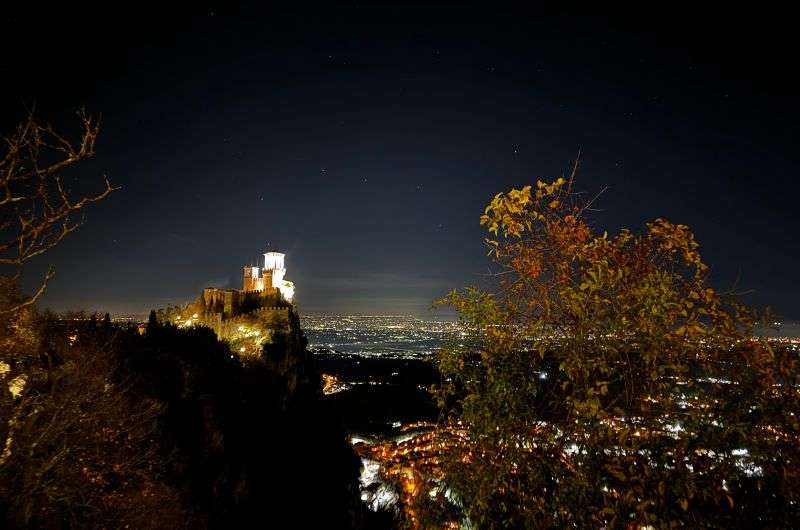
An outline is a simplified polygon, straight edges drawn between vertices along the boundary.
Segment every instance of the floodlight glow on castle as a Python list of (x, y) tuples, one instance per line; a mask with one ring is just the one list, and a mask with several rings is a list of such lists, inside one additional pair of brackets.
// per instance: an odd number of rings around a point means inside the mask
[(275, 288), (279, 290), (284, 299), (291, 302), (294, 295), (294, 283), (284, 279), (286, 272), (284, 265), (285, 254), (277, 252), (268, 252), (264, 254), (264, 264), (263, 268), (252, 266), (245, 266), (243, 277), (243, 289), (246, 291), (263, 291), (271, 288)]

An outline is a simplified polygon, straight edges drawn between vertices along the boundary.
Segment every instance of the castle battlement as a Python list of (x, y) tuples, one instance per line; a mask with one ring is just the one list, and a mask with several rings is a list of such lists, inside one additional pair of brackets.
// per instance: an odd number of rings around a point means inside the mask
[(288, 306), (274, 306), (272, 307), (264, 307), (257, 309), (251, 313), (259, 313), (281, 311), (287, 312), (292, 308)]
[(274, 287), (271, 287), (262, 289), (240, 290), (237, 291), (242, 295), (262, 295), (262, 296), (279, 292), (279, 289)]

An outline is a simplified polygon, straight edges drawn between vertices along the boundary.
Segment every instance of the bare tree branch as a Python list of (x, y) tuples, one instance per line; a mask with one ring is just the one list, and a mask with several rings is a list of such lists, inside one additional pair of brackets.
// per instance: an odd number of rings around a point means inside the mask
[(0, 316), (12, 314), (16, 312), (32, 305), (43, 295), (50, 280), (55, 274), (54, 268), (50, 267), (41, 284), (35, 293), (22, 302), (5, 309), (0, 310)]
[[(0, 267), (8, 267), (16, 272), (3, 275), (18, 277), (23, 266), (32, 259), (43, 254), (57, 245), (67, 236), (81, 226), (84, 207), (102, 200), (119, 188), (113, 186), (107, 177), (103, 176), (104, 188), (96, 193), (73, 193), (64, 183), (62, 172), (94, 156), (96, 139), (99, 132), (100, 120), (87, 114), (83, 109), (78, 112), (82, 131), (78, 139), (71, 140), (54, 129), (52, 125), (39, 122), (32, 109), (11, 134), (3, 139), (5, 153), (0, 154)], [(54, 272), (51, 267), (34, 295), (22, 302), (0, 311), (0, 315), (12, 313), (35, 303), (43, 293)]]

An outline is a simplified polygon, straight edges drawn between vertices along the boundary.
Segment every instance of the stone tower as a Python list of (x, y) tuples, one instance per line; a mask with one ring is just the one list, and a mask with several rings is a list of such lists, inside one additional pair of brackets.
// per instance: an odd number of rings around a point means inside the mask
[(255, 279), (258, 275), (258, 267), (244, 266), (243, 271), (243, 291), (250, 291), (255, 290)]
[(265, 278), (269, 275), (270, 281), (269, 285), (280, 290), (281, 293), (286, 300), (291, 302), (294, 295), (294, 284), (284, 279), (286, 272), (284, 265), (284, 254), (277, 252), (268, 252), (264, 254), (264, 265), (263, 274)]
[(256, 266), (249, 265), (243, 267), (243, 277), (242, 290), (247, 292), (250, 291), (279, 291), (287, 301), (291, 301), (294, 294), (294, 286), (292, 282), (285, 280), (286, 270), (284, 264), (284, 254), (277, 252), (268, 252), (264, 254), (264, 264), (263, 268)]

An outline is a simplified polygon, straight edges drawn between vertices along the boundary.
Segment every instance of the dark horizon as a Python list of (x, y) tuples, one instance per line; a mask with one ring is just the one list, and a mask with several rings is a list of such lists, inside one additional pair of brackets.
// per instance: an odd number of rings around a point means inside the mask
[(205, 286), (240, 287), (241, 268), (271, 245), (286, 253), (287, 278), (295, 282), (300, 312), (427, 314), (433, 299), (454, 288), (479, 281), (488, 266), (478, 217), (493, 194), (563, 173), (580, 151), (579, 188), (592, 195), (606, 187), (593, 223), (597, 230), (639, 229), (658, 216), (689, 225), (695, 232), (717, 288), (751, 292), (744, 299), (759, 308), (770, 304), (785, 319), (800, 320), (800, 287), (795, 276), (800, 252), (795, 243), (798, 152), (795, 146), (797, 107), (789, 17), (780, 13), (693, 11), (525, 11), (434, 5), (271, 10), (240, 5), (229, 7), (202, 6), (185, 9), (69, 7), (46, 15), (22, 8), (0, 17), (4, 49), (12, 50), (1, 74), (16, 81), (4, 87), (4, 133), (34, 101), (39, 115), (69, 129), (74, 111), (82, 106), (104, 118), (96, 158), (76, 171), (86, 185), (100, 187), (103, 173), (122, 189), (86, 212), (85, 226), (29, 268), (24, 285), (31, 290), (51, 263), (57, 272), (41, 304), (55, 309), (82, 308), (121, 313), (144, 313), (151, 308), (190, 301)]

